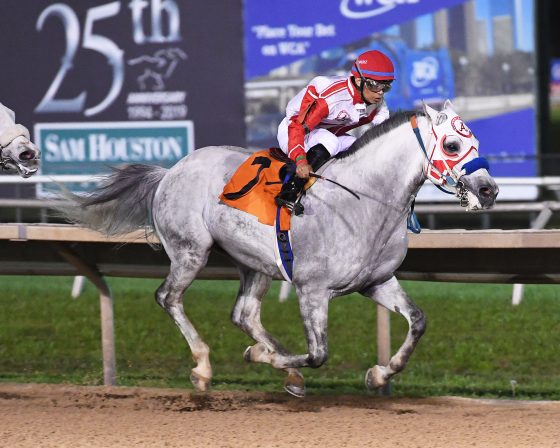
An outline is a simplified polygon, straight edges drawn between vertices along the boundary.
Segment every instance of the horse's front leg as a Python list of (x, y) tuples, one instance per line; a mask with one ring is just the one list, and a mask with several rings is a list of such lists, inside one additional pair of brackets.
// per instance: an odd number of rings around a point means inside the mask
[(421, 309), (415, 305), (402, 288), (395, 277), (393, 277), (387, 281), (361, 292), (365, 295), (391, 311), (401, 314), (408, 321), (409, 329), (404, 342), (395, 354), (390, 360), (387, 366), (376, 365), (368, 370), (365, 378), (366, 386), (370, 389), (378, 388), (386, 385), (391, 377), (404, 369), (419, 340), (425, 331), (426, 327), (426, 319)]
[[(246, 361), (253, 362), (272, 363), (272, 355), (276, 353), (288, 356), (288, 353), (281, 344), (266, 331), (261, 322), (261, 311), (262, 299), (270, 287), (271, 279), (264, 274), (244, 268), (240, 268), (240, 286), (236, 303), (231, 316), (232, 322), (240, 328), (248, 335), (258, 343), (245, 349), (244, 357)], [(284, 387), (290, 393), (296, 396), (301, 397), (305, 395), (305, 388), (303, 375), (296, 368), (285, 369), (288, 374), (285, 380)]]
[(327, 323), (328, 317), (328, 307), (330, 296), (326, 291), (323, 293), (309, 293), (298, 290), (298, 294), (301, 314), (308, 346), (308, 353), (300, 355), (291, 355), (279, 353), (273, 353), (270, 357), (270, 361), (273, 367), (280, 369), (297, 369), (303, 367), (318, 368), (328, 359)]

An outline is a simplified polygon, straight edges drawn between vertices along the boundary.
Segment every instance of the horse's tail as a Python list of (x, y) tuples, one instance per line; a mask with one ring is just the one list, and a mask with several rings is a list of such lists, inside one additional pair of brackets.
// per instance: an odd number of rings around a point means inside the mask
[(168, 170), (158, 166), (139, 164), (132, 164), (121, 168), (113, 168), (113, 173), (105, 177), (100, 187), (92, 192), (84, 196), (79, 196), (67, 191), (63, 191), (63, 196), (70, 201), (70, 205), (61, 206), (60, 210), (66, 219), (74, 223), (82, 225), (109, 235), (122, 235), (141, 228), (148, 229), (153, 226), (152, 219), (152, 203), (157, 187)]

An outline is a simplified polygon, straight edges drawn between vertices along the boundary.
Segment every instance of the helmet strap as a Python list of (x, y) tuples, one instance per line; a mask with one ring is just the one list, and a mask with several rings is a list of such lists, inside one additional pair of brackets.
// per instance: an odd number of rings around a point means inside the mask
[(366, 105), (370, 105), (371, 103), (368, 101), (366, 99), (364, 95), (365, 81), (363, 77), (364, 76), (360, 76), (361, 82), (359, 86), (357, 85), (355, 76), (354, 78), (353, 76), (353, 83), (356, 89), (358, 89), (359, 92), (362, 100)]

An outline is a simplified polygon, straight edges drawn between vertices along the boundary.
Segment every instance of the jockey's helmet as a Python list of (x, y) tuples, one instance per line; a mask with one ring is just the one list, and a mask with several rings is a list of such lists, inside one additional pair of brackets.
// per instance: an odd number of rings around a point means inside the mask
[(390, 58), (380, 51), (372, 50), (363, 53), (358, 56), (353, 65), (350, 73), (357, 78), (370, 79), (377, 81), (394, 81), (394, 65)]

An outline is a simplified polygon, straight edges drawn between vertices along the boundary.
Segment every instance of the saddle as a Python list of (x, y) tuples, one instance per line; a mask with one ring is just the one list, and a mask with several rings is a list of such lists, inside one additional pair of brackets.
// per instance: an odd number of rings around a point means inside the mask
[[(286, 280), (291, 282), (293, 269), (293, 255), (291, 247), (290, 235), (291, 215), (287, 208), (278, 206), (274, 200), (280, 191), (287, 175), (295, 172), (295, 164), (278, 148), (269, 148), (255, 153), (242, 163), (224, 188), (219, 198), (224, 204), (255, 216), (263, 224), (274, 226), (276, 235), (275, 254), (276, 261), (281, 273)], [(317, 178), (310, 178), (303, 190), (310, 188), (315, 182)]]
[(289, 172), (294, 169), (294, 163), (278, 148), (271, 148), (253, 154), (239, 167), (230, 180), (225, 186), (219, 199), (227, 205), (251, 214), (264, 224), (274, 226), (279, 213), (281, 231), (290, 229), (290, 212), (284, 208), (279, 210), (273, 199), (280, 192), (284, 179)]

